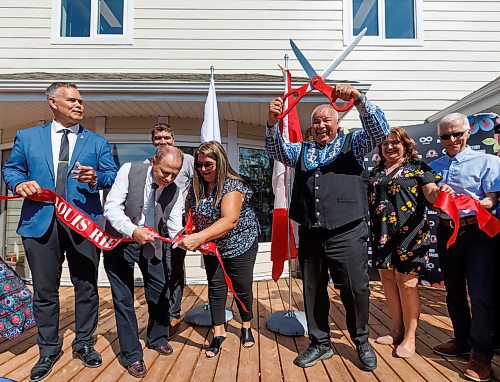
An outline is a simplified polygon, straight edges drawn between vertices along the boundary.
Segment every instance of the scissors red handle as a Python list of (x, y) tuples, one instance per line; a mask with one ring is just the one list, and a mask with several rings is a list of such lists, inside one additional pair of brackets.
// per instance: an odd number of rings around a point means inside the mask
[(348, 103), (343, 107), (338, 106), (336, 103), (338, 97), (335, 96), (333, 87), (325, 83), (322, 77), (318, 76), (314, 76), (310, 82), (296, 89), (293, 89), (287, 93), (282, 97), (283, 101), (293, 95), (297, 96), (291, 100), (288, 104), (287, 109), (277, 116), (278, 120), (284, 118), (297, 104), (301, 99), (303, 97), (308, 94), (314, 89), (315, 89), (323, 93), (330, 101), (334, 109), (339, 112), (343, 112), (349, 110), (353, 106), (355, 98), (351, 97)]
[(278, 120), (283, 118), (295, 107), (302, 97), (311, 92), (313, 89), (312, 87), (308, 90), (310, 83), (307, 83), (302, 86), (296, 89), (293, 89), (285, 94), (282, 98), (283, 102), (288, 98), (294, 94), (295, 98), (292, 98), (288, 103), (287, 109), (277, 116)]
[(311, 79), (311, 84), (313, 88), (318, 90), (324, 94), (330, 101), (334, 109), (339, 112), (343, 112), (349, 110), (353, 106), (354, 102), (354, 98), (352, 97), (350, 98), (348, 104), (343, 107), (337, 106), (336, 102), (338, 98), (334, 93), (334, 87), (331, 86), (325, 83), (322, 77), (316, 76)]

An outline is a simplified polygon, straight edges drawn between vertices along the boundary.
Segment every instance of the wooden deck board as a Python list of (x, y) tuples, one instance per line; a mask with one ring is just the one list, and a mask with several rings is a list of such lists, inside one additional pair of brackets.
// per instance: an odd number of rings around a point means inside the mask
[[(331, 333), (334, 356), (306, 370), (293, 366), (293, 358), (309, 344), (308, 337), (287, 337), (272, 332), (266, 328), (266, 320), (270, 313), (289, 308), (288, 280), (282, 279), (276, 283), (272, 281), (254, 282), (254, 294), (252, 327), (257, 344), (251, 349), (243, 349), (240, 344), (241, 319), (232, 295), (228, 295), (228, 305), (233, 308), (234, 318), (227, 326), (227, 338), (222, 347), (220, 356), (215, 359), (205, 359), (204, 348), (211, 342), (212, 336), (210, 329), (205, 327), (193, 327), (182, 321), (179, 333), (170, 340), (175, 353), (168, 357), (159, 356), (157, 352), (149, 349), (144, 349), (144, 359), (148, 367), (148, 373), (143, 381), (187, 381), (296, 382), (316, 381), (375, 382), (410, 381), (433, 382), (464, 381), (462, 374), (467, 359), (461, 357), (451, 358), (440, 357), (431, 351), (434, 346), (451, 338), (453, 332), (447, 311), (444, 291), (429, 287), (421, 287), (422, 313), (417, 332), (417, 354), (408, 360), (394, 357), (394, 347), (375, 344), (373, 339), (390, 331), (391, 322), (381, 284), (376, 282), (371, 284), (370, 309), (370, 340), (378, 356), (378, 368), (372, 372), (361, 371), (354, 346), (348, 334), (345, 322), (345, 312), (336, 289), (329, 287)], [(73, 288), (63, 287), (60, 292), (61, 309), (60, 320), (60, 332), (63, 339), (63, 354), (54, 367), (46, 382), (122, 381), (129, 382), (135, 381), (119, 363), (117, 357), (119, 350), (110, 288), (100, 288), (100, 318), (96, 334), (97, 338), (96, 349), (102, 353), (103, 365), (95, 369), (84, 368), (80, 360), (72, 359), (71, 342), (74, 337), (74, 299)], [(38, 358), (38, 348), (36, 344), (36, 328), (32, 328), (15, 340), (0, 340), (0, 376), (27, 382), (31, 368)], [(204, 304), (207, 300), (207, 287), (203, 285), (186, 286), (182, 307), (183, 312), (198, 304)], [(135, 304), (139, 327), (141, 344), (145, 348), (145, 333), (148, 317), (143, 288), (137, 288)], [(301, 280), (292, 280), (292, 308), (304, 311)], [(500, 374), (500, 356), (495, 356), (493, 363), (493, 372), (497, 379)]]

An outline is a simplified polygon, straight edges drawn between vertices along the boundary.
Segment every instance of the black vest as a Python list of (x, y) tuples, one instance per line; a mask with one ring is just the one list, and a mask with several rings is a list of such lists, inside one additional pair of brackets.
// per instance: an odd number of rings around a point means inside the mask
[[(132, 163), (128, 178), (129, 183), (127, 196), (124, 202), (124, 213), (133, 221), (137, 221), (141, 214), (144, 206), (144, 189), (146, 185), (147, 171), (150, 164), (146, 163)], [(175, 183), (171, 183), (170, 185), (164, 188), (155, 208), (155, 227), (160, 235), (165, 237), (169, 237), (167, 225), (168, 218), (178, 197), (179, 189)], [(122, 236), (107, 222), (106, 227), (106, 231), (114, 236)]]
[(304, 159), (306, 146), (303, 142), (300, 155), (295, 168), (295, 177), (290, 208), (290, 217), (305, 228), (320, 227), (330, 229), (341, 227), (351, 222), (364, 218), (368, 215), (367, 187), (369, 171), (364, 170), (358, 163), (351, 147), (352, 133), (345, 135), (342, 149), (332, 163), (309, 171), (305, 166)]

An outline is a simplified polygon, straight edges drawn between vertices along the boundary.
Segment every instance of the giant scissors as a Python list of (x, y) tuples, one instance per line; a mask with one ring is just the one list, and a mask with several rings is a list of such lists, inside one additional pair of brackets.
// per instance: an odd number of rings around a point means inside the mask
[(285, 94), (282, 98), (284, 102), (289, 97), (293, 95), (292, 99), (289, 100), (287, 109), (280, 114), (277, 118), (280, 119), (284, 118), (296, 105), (303, 97), (311, 92), (315, 89), (323, 93), (330, 101), (334, 109), (340, 112), (346, 111), (352, 107), (354, 103), (354, 98), (351, 98), (345, 106), (342, 107), (336, 104), (337, 99), (333, 87), (325, 83), (326, 79), (348, 55), (354, 48), (365, 34), (368, 28), (364, 28), (357, 36), (329, 66), (319, 75), (317, 73), (309, 62), (291, 38), (290, 41), (291, 46), (300, 64), (308, 76), (310, 81), (304, 85), (296, 89), (293, 89)]

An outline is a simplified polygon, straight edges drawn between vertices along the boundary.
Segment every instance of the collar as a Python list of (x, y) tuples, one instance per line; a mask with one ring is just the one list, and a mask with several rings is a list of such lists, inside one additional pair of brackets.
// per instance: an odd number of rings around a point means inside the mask
[(339, 134), (337, 134), (335, 138), (330, 142), (322, 146), (317, 142), (314, 140), (311, 141), (315, 144), (313, 145), (316, 149), (320, 150), (324, 150), (329, 148), (333, 145), (341, 138)]
[(454, 161), (458, 162), (459, 163), (465, 160), (468, 155), (473, 151), (470, 146), (467, 146), (464, 150), (453, 157), (450, 157), (447, 153), (446, 156), (447, 157), (449, 162)]
[[(61, 125), (61, 124), (54, 120), (52, 120), (51, 126), (52, 130), (56, 132), (57, 133), (64, 129), (65, 129), (65, 127)], [(75, 125), (69, 127), (68, 129), (75, 134), (78, 134), (79, 129), (80, 125), (79, 124), (75, 124)]]

